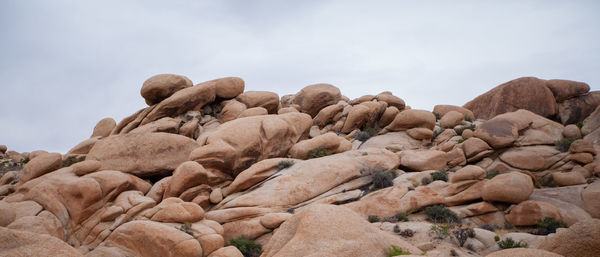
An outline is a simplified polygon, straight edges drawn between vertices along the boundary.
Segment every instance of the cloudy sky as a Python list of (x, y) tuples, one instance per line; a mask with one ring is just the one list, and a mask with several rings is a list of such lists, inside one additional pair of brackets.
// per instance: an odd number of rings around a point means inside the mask
[(268, 90), (281, 95), (295, 93), (303, 87), (314, 83), (327, 82), (339, 87), (343, 94), (351, 98), (390, 90), (414, 108), (431, 110), (435, 104), (463, 104), (499, 84), (521, 76), (534, 76), (545, 79), (560, 78), (587, 82), (593, 90), (600, 90), (600, 1), (244, 1), (41, 1), (1, 0), (0, 8), (0, 143), (20, 152), (41, 149), (63, 153), (90, 136), (96, 122), (107, 116), (119, 120), (146, 106), (139, 92), (144, 79), (159, 73), (184, 74), (196, 83), (226, 76), (240, 76), (246, 81), (246, 90)]

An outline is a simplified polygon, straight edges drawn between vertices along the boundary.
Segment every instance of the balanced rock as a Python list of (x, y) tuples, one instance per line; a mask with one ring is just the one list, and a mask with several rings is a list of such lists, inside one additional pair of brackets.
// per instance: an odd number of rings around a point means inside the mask
[(98, 136), (102, 137), (106, 137), (110, 135), (112, 131), (116, 126), (116, 122), (114, 119), (110, 118), (104, 118), (98, 122), (94, 128), (91, 138)]
[(349, 141), (342, 137), (338, 136), (334, 132), (331, 132), (318, 136), (308, 140), (304, 140), (295, 144), (289, 151), (290, 158), (301, 159), (308, 159), (310, 152), (320, 148), (331, 152), (332, 154), (344, 152), (352, 149), (352, 145)]
[(182, 89), (193, 86), (193, 82), (184, 76), (172, 74), (160, 74), (149, 78), (143, 84), (141, 91), (141, 95), (145, 100), (148, 105), (153, 105), (158, 103), (163, 100), (172, 95), (176, 92)]
[(189, 111), (199, 111), (207, 104), (212, 103), (216, 97), (215, 87), (214, 83), (205, 83), (185, 88), (176, 92), (156, 105), (149, 112), (141, 121), (139, 125), (141, 126), (164, 117), (173, 117), (182, 114), (184, 114)]
[(341, 94), (340, 90), (336, 87), (332, 85), (328, 84), (316, 84), (305, 87), (296, 94), (292, 102), (300, 106), (300, 111), (308, 114), (312, 117), (314, 117), (318, 114), (320, 110), (327, 106), (334, 104), (341, 100)]
[(494, 201), (510, 203), (519, 203), (527, 200), (533, 191), (534, 187), (531, 177), (519, 172), (512, 172), (498, 175), (486, 182), (483, 188), (482, 195), (483, 200), (488, 201)]

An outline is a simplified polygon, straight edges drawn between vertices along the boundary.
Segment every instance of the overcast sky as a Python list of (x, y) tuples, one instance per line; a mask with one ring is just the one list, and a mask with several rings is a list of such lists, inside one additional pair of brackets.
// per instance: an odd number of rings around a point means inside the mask
[(0, 143), (20, 152), (42, 149), (64, 153), (90, 136), (96, 122), (107, 116), (119, 120), (146, 106), (139, 92), (143, 81), (154, 74), (171, 73), (186, 75), (195, 83), (226, 76), (240, 76), (246, 81), (246, 90), (268, 90), (282, 95), (295, 93), (305, 86), (321, 82), (330, 83), (340, 88), (343, 94), (351, 98), (390, 90), (414, 108), (431, 110), (436, 103), (460, 105), (502, 83), (524, 75), (547, 79), (558, 78), (587, 82), (593, 90), (600, 90), (600, 1), (262, 1), (43, 1), (1, 0), (0, 8)]

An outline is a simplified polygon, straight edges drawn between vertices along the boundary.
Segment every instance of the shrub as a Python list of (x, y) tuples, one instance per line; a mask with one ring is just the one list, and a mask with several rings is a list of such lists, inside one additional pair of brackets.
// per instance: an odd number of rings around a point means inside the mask
[(410, 229), (405, 229), (407, 230), (403, 230), (399, 232), (399, 236), (400, 235), (404, 237), (412, 237), (414, 235), (414, 231)]
[(489, 224), (483, 224), (481, 227), (481, 229), (486, 229), (484, 230), (493, 231), (491, 232), (495, 231), (495, 227)]
[(515, 228), (516, 227), (512, 224), (508, 222), (505, 222), (504, 225), (504, 229), (510, 230)]
[(500, 174), (501, 173), (497, 170), (492, 171), (486, 172), (486, 177), (487, 179), (491, 179), (496, 176)]
[(376, 215), (369, 215), (368, 217), (368, 221), (371, 223), (378, 222), (380, 221), (379, 217)]
[(433, 181), (431, 177), (423, 177), (421, 180), (421, 184), (423, 185), (427, 185), (431, 183)]
[(561, 221), (559, 221), (551, 217), (545, 217), (544, 219), (540, 220), (538, 220), (537, 229), (537, 234), (542, 235), (547, 235), (551, 233), (555, 233), (557, 228), (565, 228), (569, 226), (565, 223)]
[(584, 125), (584, 123), (582, 122), (577, 122), (576, 125), (580, 130)]
[(404, 222), (409, 221), (408, 216), (413, 213), (413, 210), (411, 210), (407, 212), (401, 212), (396, 214), (395, 217), (397, 221), (401, 221)]
[(431, 140), (433, 141), (433, 140), (443, 132), (446, 130), (441, 128), (439, 129), (437, 129), (432, 132), (434, 132)]
[(259, 257), (262, 252), (262, 248), (260, 244), (258, 244), (251, 240), (247, 239), (243, 236), (230, 240), (228, 245), (230, 245), (236, 247), (244, 256), (245, 257)]
[(280, 171), (284, 169), (288, 168), (294, 165), (294, 162), (290, 160), (282, 160), (277, 164), (277, 168), (279, 172)]
[(430, 231), (434, 233), (435, 238), (442, 239), (446, 238), (449, 234), (449, 224), (445, 223), (443, 224), (437, 225), (433, 225), (430, 227)]
[(500, 241), (500, 238), (497, 234), (494, 238), (494, 239), (496, 242)]
[(459, 144), (464, 142), (466, 140), (463, 138), (460, 139), (456, 142), (459, 143)]
[(425, 208), (425, 213), (430, 221), (438, 223), (458, 223), (459, 220), (456, 214), (446, 207), (442, 205), (433, 205), (435, 206), (430, 206)]
[(455, 128), (455, 133), (456, 131), (457, 135), (462, 135), (462, 132), (467, 129), (469, 129), (473, 131), (477, 128), (476, 127), (475, 124), (471, 124), (467, 126), (459, 126)]
[(474, 119), (470, 116), (465, 115), (464, 118), (465, 121), (472, 122), (473, 120)]
[(394, 173), (393, 173), (389, 171), (374, 171), (371, 176), (373, 182), (373, 186), (374, 190), (380, 189), (388, 187), (393, 186), (393, 179), (395, 178)]
[(516, 242), (511, 238), (509, 237), (497, 243), (498, 245), (501, 249), (518, 248), (527, 248), (528, 246), (528, 244), (521, 241), (517, 242)]
[(191, 230), (192, 224), (191, 222), (186, 222), (182, 224), (179, 229), (180, 230), (192, 236), (194, 236), (194, 234)]
[(367, 156), (368, 154), (368, 152), (364, 152), (363, 151), (362, 156)]
[(546, 187), (556, 187), (556, 183), (555, 185), (552, 174), (548, 174), (540, 179), (540, 185)]
[(562, 152), (567, 152), (571, 144), (575, 141), (582, 138), (581, 137), (580, 135), (579, 137), (567, 138), (555, 141), (555, 145), (556, 149)]
[(431, 175), (434, 181), (437, 180), (448, 181), (448, 172), (446, 171), (438, 171), (431, 173)]
[(407, 251), (405, 253), (402, 249), (397, 247), (398, 246), (392, 245), (390, 249), (388, 251), (387, 255), (388, 257), (404, 255), (411, 255), (410, 251)]
[(458, 240), (460, 246), (462, 247), (468, 238), (472, 238), (475, 237), (475, 231), (471, 228), (459, 228), (452, 231), (453, 236)]
[(308, 152), (309, 158), (309, 159), (318, 158), (330, 155), (332, 154), (331, 151), (330, 151), (319, 146), (319, 147), (316, 148), (311, 150)]
[(436, 121), (440, 120), (441, 118), (440, 114), (435, 112), (432, 112), (434, 115), (436, 119)]
[(85, 156), (79, 156), (81, 157), (75, 156), (70, 156), (61, 162), (63, 167), (68, 167), (74, 164), (85, 160)]
[(362, 142), (366, 141), (373, 136), (365, 132), (361, 131), (359, 131), (356, 136), (355, 139)]
[(21, 164), (23, 165), (28, 163), (30, 160), (30, 158), (29, 157), (25, 157), (22, 161), (21, 159)]

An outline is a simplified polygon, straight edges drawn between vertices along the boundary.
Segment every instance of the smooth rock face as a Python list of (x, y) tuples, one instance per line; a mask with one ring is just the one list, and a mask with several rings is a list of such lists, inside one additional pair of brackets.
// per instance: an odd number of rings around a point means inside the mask
[(464, 114), (461, 113), (457, 111), (450, 111), (444, 115), (440, 120), (440, 126), (444, 128), (452, 128), (460, 124), (460, 123), (464, 118)]
[(141, 121), (139, 125), (141, 126), (164, 117), (173, 117), (191, 111), (198, 111), (205, 105), (213, 102), (216, 97), (215, 86), (213, 83), (203, 84), (205, 83), (194, 86), (185, 88), (176, 92), (156, 105)]
[(320, 110), (327, 106), (337, 103), (341, 98), (341, 94), (340, 90), (336, 87), (332, 85), (328, 84), (315, 84), (306, 87), (301, 90), (296, 94), (294, 98), (293, 103), (300, 106), (300, 111), (308, 114), (312, 117), (316, 116)]
[(110, 118), (104, 118), (98, 122), (94, 128), (91, 138), (98, 136), (105, 137), (109, 136), (112, 131), (116, 126), (116, 122), (114, 119)]
[(26, 182), (34, 178), (38, 177), (47, 173), (58, 169), (62, 167), (62, 158), (61, 154), (57, 153), (47, 153), (39, 156), (33, 159), (24, 166), (23, 170), (20, 175), (20, 181)]
[(187, 137), (179, 135), (164, 133), (146, 133), (142, 134), (127, 134), (108, 137), (96, 143), (85, 159), (94, 160), (99, 160), (102, 164), (102, 170), (117, 170), (141, 176), (148, 176), (160, 174), (167, 174), (176, 168), (181, 163), (187, 160), (189, 153), (199, 146), (195, 141)]
[(551, 217), (557, 220), (562, 220), (559, 210), (554, 206), (550, 204), (543, 202), (531, 200), (528, 200), (520, 203), (516, 206), (511, 209), (509, 214), (505, 216), (506, 220), (510, 223), (517, 226), (529, 226), (536, 225), (538, 221), (543, 219), (546, 217)]
[(295, 144), (289, 151), (290, 158), (301, 159), (309, 159), (309, 152), (320, 147), (329, 151), (334, 154), (344, 152), (352, 149), (352, 145), (349, 141), (342, 137), (338, 136), (334, 132), (330, 132), (323, 135), (318, 136), (308, 140), (304, 140)]
[(257, 107), (261, 107), (266, 108), (269, 114), (276, 114), (279, 107), (279, 97), (276, 93), (264, 91), (247, 91), (242, 94), (236, 97), (236, 100), (244, 104), (249, 108)]
[(488, 201), (494, 201), (510, 203), (519, 203), (528, 199), (533, 191), (534, 187), (532, 179), (528, 176), (519, 172), (512, 172), (498, 175), (486, 182), (483, 188), (482, 195), (483, 200)]
[(596, 218), (600, 218), (600, 182), (597, 181), (586, 187), (581, 194), (583, 202), (584, 208), (592, 217)]
[(545, 170), (549, 168), (558, 161), (561, 160), (564, 155), (553, 146), (529, 146), (525, 147), (512, 148), (499, 156), (500, 159), (513, 167), (520, 169), (535, 171)]
[(398, 113), (392, 122), (384, 128), (390, 131), (402, 131), (418, 127), (426, 128), (431, 130), (435, 127), (436, 121), (435, 115), (429, 111), (409, 109), (410, 110), (405, 110)]
[(565, 229), (558, 229), (556, 235), (547, 237), (537, 248), (567, 256), (600, 256), (600, 235), (600, 219), (589, 219), (577, 223)]
[(229, 246), (221, 248), (211, 253), (208, 257), (244, 257), (242, 253), (234, 246)]
[(436, 150), (405, 150), (399, 154), (401, 161), (401, 166), (408, 168), (412, 170), (420, 171), (429, 170), (439, 170), (443, 169), (447, 166), (447, 162), (449, 161), (445, 152)]
[(581, 134), (580, 130), (576, 125), (572, 124), (565, 126), (565, 128), (563, 131), (563, 136), (566, 138), (572, 138), (581, 136)]
[(521, 257), (562, 257), (563, 255), (558, 254), (543, 250), (539, 249), (521, 248), (509, 248), (511, 249), (506, 249), (498, 251), (493, 252), (485, 256), (488, 257), (504, 257), (508, 256)]
[(581, 128), (581, 132), (586, 135), (591, 133), (595, 130), (600, 127), (600, 106), (598, 106), (583, 122), (583, 127)]
[(456, 111), (463, 114), (466, 117), (464, 118), (469, 117), (472, 119), (476, 118), (475, 117), (473, 113), (473, 112), (468, 109), (459, 106), (449, 105), (437, 105), (435, 106), (434, 107), (433, 112), (437, 113), (442, 117), (446, 114), (451, 111)]
[(245, 84), (244, 80), (238, 77), (226, 77), (206, 82), (209, 83), (215, 83), (216, 96), (220, 98), (229, 99), (234, 98), (243, 93), (245, 88)]
[(299, 139), (307, 134), (309, 129), (312, 124), (312, 119), (307, 114), (297, 113), (287, 113), (280, 115), (256, 116), (237, 119), (223, 124), (214, 130), (214, 132), (204, 138), (200, 137), (198, 141), (204, 140), (204, 144), (195, 150), (190, 155), (190, 160), (197, 161), (207, 169), (214, 169), (234, 177), (243, 170), (249, 167), (258, 161), (270, 158), (284, 156), (288, 151)]
[(193, 82), (184, 76), (172, 74), (160, 74), (152, 77), (146, 80), (143, 84), (141, 91), (141, 96), (145, 99), (147, 104), (152, 105), (156, 104), (163, 100), (172, 95), (176, 92), (182, 89), (193, 86)]
[(386, 256), (386, 252), (390, 245), (395, 245), (414, 254), (422, 254), (421, 250), (398, 237), (373, 226), (364, 219), (346, 208), (332, 205), (323, 205), (317, 204), (293, 216), (280, 226), (264, 249), (263, 256), (267, 257), (276, 256)]
[(165, 198), (172, 197), (177, 197), (187, 189), (199, 185), (204, 184), (208, 184), (208, 176), (207, 172), (204, 167), (196, 162), (191, 161), (187, 161), (178, 166), (173, 173), (173, 175), (169, 181), (168, 185), (165, 190), (163, 197)]
[(63, 241), (52, 236), (1, 227), (0, 228), (0, 256), (52, 256), (79, 257), (83, 255)]
[(552, 92), (557, 102), (561, 102), (563, 101), (589, 92), (590, 88), (586, 83), (566, 80), (561, 80), (556, 79), (552, 80), (547, 80), (546, 85)]
[(462, 107), (472, 110), (476, 118), (489, 119), (495, 116), (503, 113), (516, 111), (519, 109), (523, 109), (531, 111), (543, 117), (550, 117), (557, 114), (557, 106), (556, 101), (552, 92), (546, 85), (546, 81), (532, 77), (522, 77), (500, 85), (489, 91), (477, 97), (466, 104)]

